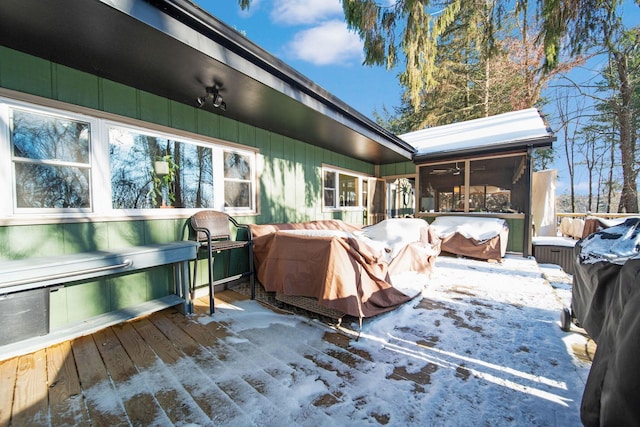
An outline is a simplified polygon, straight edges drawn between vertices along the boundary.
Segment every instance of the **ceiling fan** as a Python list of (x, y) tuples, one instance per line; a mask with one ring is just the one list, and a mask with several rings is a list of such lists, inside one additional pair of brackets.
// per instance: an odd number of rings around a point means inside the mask
[[(435, 175), (451, 174), (457, 176), (461, 174), (464, 170), (464, 166), (460, 167), (456, 161), (455, 163), (455, 167), (446, 168), (440, 169), (434, 169), (428, 174)], [(485, 170), (485, 166), (482, 165), (474, 168), (471, 168), (471, 172)]]

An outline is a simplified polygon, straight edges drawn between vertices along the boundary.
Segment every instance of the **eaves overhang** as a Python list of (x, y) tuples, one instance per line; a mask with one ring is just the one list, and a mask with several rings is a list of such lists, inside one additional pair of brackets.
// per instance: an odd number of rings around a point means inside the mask
[(0, 45), (24, 52), (188, 105), (195, 105), (197, 97), (203, 95), (207, 86), (217, 86), (227, 105), (226, 112), (208, 105), (203, 107), (216, 114), (374, 164), (384, 164), (410, 160), (416, 151), (414, 147), (383, 128), (255, 44), (190, 1), (184, 0), (1, 0), (0, 5)]
[(556, 138), (555, 136), (549, 136), (547, 137), (507, 142), (483, 147), (475, 147), (464, 149), (455, 148), (450, 150), (433, 151), (414, 155), (414, 163), (419, 164), (455, 159), (461, 159), (477, 157), (490, 157), (495, 155), (499, 155), (515, 153), (526, 153), (529, 149), (546, 148), (551, 147)]

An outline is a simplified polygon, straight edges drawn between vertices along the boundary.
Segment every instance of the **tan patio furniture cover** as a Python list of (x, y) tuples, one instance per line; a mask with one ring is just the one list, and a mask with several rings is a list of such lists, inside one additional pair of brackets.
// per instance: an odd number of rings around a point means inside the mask
[[(267, 291), (278, 292), (288, 295), (315, 297), (321, 305), (357, 317), (367, 317), (389, 311), (406, 302), (411, 298), (392, 286), (388, 279), (396, 271), (413, 271), (430, 274), (435, 258), (429, 239), (438, 239), (428, 232), (420, 241), (406, 245), (389, 264), (382, 260), (379, 250), (360, 239), (349, 237), (353, 232), (361, 232), (361, 228), (337, 220), (287, 224), (251, 225), (254, 238), (254, 250), (257, 278)], [(332, 230), (337, 233), (310, 235), (290, 233), (286, 230)]]

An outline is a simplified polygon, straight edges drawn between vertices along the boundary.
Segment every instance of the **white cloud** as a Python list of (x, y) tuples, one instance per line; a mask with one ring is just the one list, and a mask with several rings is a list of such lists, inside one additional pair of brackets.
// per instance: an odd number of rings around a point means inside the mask
[(289, 56), (309, 62), (315, 65), (327, 65), (334, 64), (343, 65), (354, 60), (361, 60), (363, 46), (361, 41), (358, 36), (348, 30), (346, 25), (343, 21), (335, 20), (331, 20), (323, 23), (313, 28), (298, 32), (290, 43), (286, 47)]
[(311, 24), (323, 21), (327, 19), (343, 15), (342, 7), (339, 0), (276, 0), (270, 16), (274, 22), (289, 25)]

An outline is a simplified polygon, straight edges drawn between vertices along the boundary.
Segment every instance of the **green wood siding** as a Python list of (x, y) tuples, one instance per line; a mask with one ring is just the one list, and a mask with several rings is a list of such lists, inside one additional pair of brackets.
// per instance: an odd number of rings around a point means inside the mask
[(523, 218), (507, 218), (506, 221), (509, 227), (509, 237), (507, 247), (507, 251), (521, 253), (523, 253), (524, 249), (524, 234), (525, 230), (524, 226), (525, 222)]
[(387, 176), (391, 176), (411, 174), (416, 174), (416, 165), (411, 161), (407, 161), (405, 162), (382, 165), (380, 167), (380, 174), (382, 177)]

